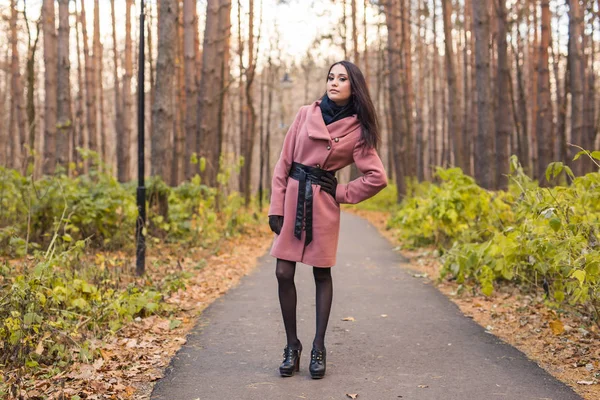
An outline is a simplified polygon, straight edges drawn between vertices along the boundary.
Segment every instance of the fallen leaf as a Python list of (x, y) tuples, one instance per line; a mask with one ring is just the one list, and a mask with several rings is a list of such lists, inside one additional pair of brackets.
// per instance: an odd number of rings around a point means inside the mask
[(581, 380), (583, 381), (577, 381), (577, 384), (584, 385), (593, 385), (597, 383), (594, 381), (585, 381)]
[(550, 326), (552, 331), (555, 335), (559, 335), (563, 333), (564, 332), (564, 328), (563, 324), (561, 320), (554, 320), (549, 323)]
[(347, 392), (346, 396), (352, 399), (356, 399), (358, 396), (358, 394), (348, 394)]
[(355, 321), (355, 318), (350, 316), (351, 317), (348, 317), (342, 318), (342, 321)]
[(389, 315), (386, 314), (381, 314), (381, 317), (385, 318)]
[(418, 385), (418, 388), (427, 388), (430, 386), (426, 385)]

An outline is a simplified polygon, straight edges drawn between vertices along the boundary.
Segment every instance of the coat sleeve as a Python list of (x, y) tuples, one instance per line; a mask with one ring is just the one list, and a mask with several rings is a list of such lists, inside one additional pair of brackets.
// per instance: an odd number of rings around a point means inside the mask
[(284, 216), (284, 201), (289, 173), (293, 159), (295, 144), (298, 130), (302, 119), (303, 109), (301, 108), (298, 112), (291, 126), (286, 134), (280, 156), (275, 166), (272, 179), (271, 190), (271, 200), (268, 215), (275, 215)]
[(387, 177), (381, 160), (374, 148), (366, 148), (360, 139), (353, 149), (353, 158), (356, 165), (362, 176), (359, 177), (346, 184), (338, 184), (336, 191), (336, 202), (343, 203), (355, 204), (365, 200), (375, 195), (380, 191), (387, 186)]

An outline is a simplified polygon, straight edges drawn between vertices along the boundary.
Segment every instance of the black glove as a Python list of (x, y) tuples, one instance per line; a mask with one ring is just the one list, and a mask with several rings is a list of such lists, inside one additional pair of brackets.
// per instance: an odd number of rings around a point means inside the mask
[(280, 234), (282, 226), (283, 226), (283, 216), (276, 215), (273, 215), (269, 216), (269, 225), (272, 231), (278, 235)]
[(324, 175), (320, 178), (319, 185), (321, 186), (321, 190), (322, 190), (328, 193), (335, 199), (336, 195), (336, 191), (338, 182), (334, 175), (332, 179), (328, 175)]

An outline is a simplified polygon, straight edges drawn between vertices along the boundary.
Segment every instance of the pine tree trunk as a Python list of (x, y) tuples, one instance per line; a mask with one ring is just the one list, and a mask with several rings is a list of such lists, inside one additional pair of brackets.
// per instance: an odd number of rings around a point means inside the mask
[(185, 159), (185, 143), (186, 139), (185, 126), (185, 110), (186, 112), (185, 98), (184, 52), (183, 12), (181, 1), (178, 0), (178, 4), (179, 16), (177, 26), (176, 52), (175, 73), (176, 77), (174, 90), (175, 106), (174, 130), (173, 165), (170, 186), (178, 186), (185, 178), (185, 164), (188, 162)]
[(90, 55), (88, 43), (87, 26), (84, 0), (81, 0), (81, 19), (83, 39), (83, 43), (85, 62), (85, 77), (87, 118), (88, 144), (89, 149), (93, 151), (98, 151), (97, 109), (96, 104), (96, 91), (94, 67), (95, 67), (94, 55)]
[(496, 103), (495, 112), (496, 138), (495, 155), (496, 161), (495, 170), (496, 174), (495, 179), (497, 189), (506, 189), (508, 185), (507, 177), (509, 173), (510, 139), (512, 130), (511, 121), (510, 96), (510, 84), (507, 41), (507, 13), (505, 0), (492, 0), (497, 2), (496, 12), (498, 33), (497, 46), (497, 55), (498, 69), (496, 79)]
[(176, 49), (173, 44), (177, 41), (178, 0), (165, 0), (160, 3), (160, 11), (158, 21), (158, 52), (156, 64), (156, 85), (154, 102), (152, 106), (152, 175), (161, 177), (164, 182), (169, 182), (171, 175), (172, 162), (171, 158), (172, 154), (170, 150), (173, 142), (174, 102), (174, 91), (173, 87), (175, 83), (174, 77)]
[(352, 32), (353, 54), (353, 62), (357, 65), (359, 65), (360, 58), (359, 54), (358, 41), (357, 18), (357, 7), (356, 0), (351, 0), (351, 14)]
[(79, 164), (80, 160), (79, 152), (77, 151), (77, 147), (82, 149), (87, 147), (87, 141), (86, 122), (84, 112), (84, 100), (83, 96), (84, 92), (84, 87), (83, 70), (84, 68), (81, 55), (80, 32), (79, 28), (80, 24), (80, 13), (76, 12), (76, 19), (75, 23), (76, 33), (77, 61), (77, 76), (78, 88), (76, 100), (76, 124), (77, 128), (73, 140), (73, 150), (72, 159), (76, 166), (77, 170), (87, 171), (84, 166)]
[[(132, 161), (132, 135), (134, 116), (132, 91), (131, 86), (133, 74), (133, 49), (131, 28), (132, 9), (134, 2), (133, 0), (126, 0), (125, 19), (125, 37), (124, 72), (122, 80), (122, 116), (121, 147), (118, 151), (122, 152), (118, 158), (122, 160), (122, 164), (119, 167), (119, 171), (118, 175), (121, 182), (126, 182), (131, 180)], [(160, 175), (167, 182), (169, 182), (167, 176)], [(168, 73), (173, 74), (173, 68)], [(171, 46), (176, 43), (172, 41)]]
[(530, 120), (529, 133), (532, 168), (533, 173), (538, 170), (538, 151), (536, 126), (537, 110), (537, 97), (538, 91), (537, 87), (538, 79), (538, 51), (539, 47), (538, 36), (538, 13), (537, 0), (530, 0), (527, 7), (532, 9), (533, 19), (533, 32), (534, 34), (533, 43), (529, 44), (530, 54), (529, 62), (530, 80), (530, 90), (531, 96), (529, 104), (529, 110)]
[(104, 125), (103, 88), (102, 74), (103, 66), (103, 53), (102, 55), (103, 46), (100, 40), (100, 11), (99, 0), (94, 0), (94, 24), (93, 43), (94, 65), (94, 78), (96, 94), (97, 94), (96, 112), (98, 116), (97, 126), (98, 132), (97, 136), (98, 142), (98, 152), (101, 160), (107, 162), (105, 129)]
[(465, 154), (465, 140), (461, 133), (459, 117), (460, 117), (460, 103), (458, 93), (457, 81), (455, 63), (455, 55), (453, 45), (451, 20), (452, 12), (452, 4), (451, 0), (443, 0), (443, 19), (445, 43), (445, 57), (446, 73), (448, 88), (448, 129), (452, 137), (454, 156), (454, 163), (466, 173), (470, 171), (467, 154)]
[(54, 173), (56, 163), (57, 107), (57, 82), (58, 78), (57, 39), (57, 35), (55, 23), (55, 4), (54, 0), (44, 0), (42, 9), (44, 44), (44, 67), (45, 71), (44, 82), (44, 94), (45, 92), (44, 105), (45, 109), (44, 116), (44, 157), (42, 170), (44, 174), (50, 174)]
[(242, 192), (244, 196), (246, 206), (250, 206), (251, 192), (251, 174), (253, 163), (253, 151), (256, 133), (256, 112), (254, 107), (253, 90), (253, 84), (255, 76), (255, 72), (257, 53), (255, 55), (255, 39), (253, 34), (254, 28), (254, 0), (249, 0), (249, 9), (248, 16), (249, 20), (248, 33), (248, 67), (246, 73), (246, 86), (245, 90), (246, 96), (247, 115), (246, 120), (245, 139), (245, 153), (242, 154), (245, 161), (241, 171), (242, 183), (241, 187), (243, 188)]
[(225, 111), (226, 89), (229, 78), (229, 47), (231, 20), (230, 22), (231, 2), (227, 0), (208, 0), (206, 23), (204, 38), (202, 69), (202, 77), (199, 92), (199, 110), (198, 114), (200, 135), (199, 146), (199, 153), (206, 161), (206, 169), (201, 175), (204, 183), (214, 187), (217, 183), (217, 174), (219, 170), (219, 159), (222, 147), (223, 129), (223, 120)]
[(526, 89), (524, 76), (525, 62), (521, 63), (521, 59), (519, 56), (524, 50), (520, 33), (517, 27), (517, 47), (515, 65), (517, 72), (518, 102), (518, 112), (520, 131), (520, 135), (518, 139), (519, 152), (518, 153), (519, 160), (523, 167), (525, 173), (529, 173), (533, 171), (529, 148), (529, 132), (527, 120), (527, 110)]
[(390, 145), (393, 146), (394, 168), (394, 172), (397, 188), (397, 200), (399, 203), (406, 194), (406, 189), (404, 165), (404, 152), (402, 148), (401, 133), (403, 131), (401, 109), (403, 105), (400, 94), (401, 87), (400, 76), (401, 63), (399, 51), (400, 49), (400, 37), (401, 35), (398, 16), (400, 15), (399, 0), (388, 0), (384, 5), (384, 9), (386, 17), (386, 23), (388, 31), (388, 42), (389, 96), (392, 139)]
[(367, 36), (367, 11), (369, 0), (364, 0), (363, 7), (363, 32), (364, 30), (363, 39), (363, 47), (364, 55), (363, 53), (364, 65), (363, 72), (366, 82), (369, 83), (370, 74), (368, 57), (369, 57), (368, 49)]
[[(433, 166), (437, 166), (441, 165), (439, 145), (440, 143), (438, 125), (438, 112), (439, 98), (438, 71), (439, 53), (436, 39), (433, 42), (433, 53), (431, 57), (432, 67), (432, 103), (430, 104), (431, 110), (430, 134), (431, 150), (431, 163)], [(432, 20), (434, 38), (437, 38), (437, 23), (436, 0), (432, 0)]]
[(26, 142), (28, 129), (27, 118), (23, 95), (23, 88), (22, 77), (20, 71), (20, 65), (18, 49), (18, 41), (17, 22), (18, 16), (16, 0), (11, 0), (10, 34), (11, 52), (11, 71), (12, 75), (11, 92), (11, 120), (10, 124), (9, 135), (11, 146), (11, 154), (9, 166), (24, 173), (26, 167), (25, 162), (24, 146)]
[(58, 62), (57, 117), (58, 127), (56, 147), (56, 160), (57, 164), (67, 169), (69, 158), (69, 146), (72, 140), (73, 130), (73, 121), (71, 105), (70, 56), (70, 35), (69, 12), (69, 0), (59, 0), (58, 55)]
[(197, 39), (198, 41), (196, 2), (195, 0), (184, 0), (183, 5), (184, 41), (184, 57), (186, 106), (185, 123), (185, 175), (186, 179), (192, 178), (195, 174), (197, 170), (196, 166), (190, 162), (191, 158), (197, 147), (197, 137), (198, 133), (197, 124), (196, 105), (197, 95), (196, 66), (197, 60)]
[(113, 60), (114, 100), (115, 116), (114, 123), (116, 140), (117, 170), (117, 177), (120, 182), (127, 182), (127, 171), (130, 171), (129, 143), (124, 141), (123, 120), (123, 112), (121, 100), (121, 91), (119, 73), (119, 56), (116, 33), (116, 25), (115, 0), (111, 0), (111, 16), (112, 30), (113, 52)]
[(404, 68), (404, 72), (402, 76), (403, 84), (404, 104), (403, 102), (406, 132), (404, 144), (405, 144), (405, 175), (412, 177), (417, 177), (417, 168), (415, 152), (415, 131), (413, 121), (414, 99), (414, 95), (412, 71), (412, 57), (411, 24), (407, 22), (411, 20), (411, 0), (401, 0), (402, 40), (401, 49), (403, 50)]
[(538, 83), (536, 128), (538, 160), (537, 165), (536, 177), (540, 183), (545, 182), (545, 173), (547, 165), (554, 160), (553, 153), (554, 143), (553, 114), (550, 90), (549, 55), (551, 19), (549, 0), (542, 0), (541, 5), (542, 9), (541, 20), (541, 38), (538, 56)]
[(493, 189), (495, 186), (494, 164), (489, 160), (493, 160), (494, 138), (493, 134), (494, 130), (493, 113), (491, 99), (490, 76), (489, 45), (490, 30), (488, 8), (488, 4), (487, 0), (481, 1), (473, 1), (473, 16), (475, 24), (475, 35), (476, 41), (475, 46), (477, 75), (476, 80), (478, 107), (478, 124), (477, 139), (475, 147), (475, 177), (479, 185), (487, 189)]
[[(575, 145), (580, 146), (584, 145), (583, 134), (583, 68), (581, 43), (583, 32), (583, 15), (579, 0), (569, 0), (569, 50), (570, 72), (571, 106), (571, 142)], [(585, 156), (573, 163), (573, 171), (578, 175), (584, 174), (585, 168)], [(579, 151), (578, 147), (571, 150), (571, 160), (573, 155)]]

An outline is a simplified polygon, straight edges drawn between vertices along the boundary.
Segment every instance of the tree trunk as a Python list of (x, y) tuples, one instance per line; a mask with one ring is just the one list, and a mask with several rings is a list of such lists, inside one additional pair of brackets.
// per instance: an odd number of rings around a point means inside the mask
[(394, 149), (393, 153), (394, 159), (394, 172), (397, 188), (397, 201), (400, 202), (406, 194), (406, 188), (404, 166), (404, 153), (401, 145), (402, 117), (400, 110), (403, 106), (400, 94), (401, 87), (400, 76), (401, 63), (399, 49), (400, 51), (400, 28), (398, 25), (398, 17), (400, 13), (399, 0), (388, 0), (384, 5), (384, 9), (386, 17), (386, 23), (388, 31), (388, 42), (389, 96), (392, 139), (390, 144)]
[(176, 77), (174, 89), (175, 107), (174, 129), (173, 164), (170, 186), (178, 186), (185, 178), (185, 165), (187, 162), (185, 159), (185, 143), (186, 139), (185, 126), (185, 113), (186, 109), (185, 100), (184, 52), (183, 12), (181, 5), (181, 0), (178, 3), (179, 16), (177, 26), (176, 52), (175, 73)]
[(404, 72), (401, 78), (403, 78), (404, 110), (405, 125), (406, 129), (405, 144), (405, 175), (412, 177), (417, 177), (417, 168), (415, 152), (415, 131), (413, 121), (414, 99), (414, 94), (412, 74), (412, 51), (411, 30), (409, 20), (411, 20), (411, 0), (400, 0), (401, 8), (401, 14), (402, 40), (401, 49), (403, 50), (404, 68)]
[(45, 66), (44, 89), (45, 94), (44, 105), (45, 109), (44, 116), (44, 149), (43, 174), (50, 174), (54, 173), (56, 163), (57, 105), (57, 82), (58, 78), (57, 39), (57, 35), (55, 23), (55, 9), (54, 0), (44, 0), (42, 9), (44, 44), (44, 68)]
[(364, 0), (363, 9), (363, 29), (364, 33), (363, 36), (364, 44), (363, 42), (364, 55), (363, 53), (364, 65), (363, 72), (366, 82), (369, 83), (370, 73), (369, 69), (368, 54), (367, 31), (367, 11), (369, 0)]
[(34, 156), (35, 154), (35, 133), (39, 125), (36, 120), (36, 108), (34, 100), (36, 77), (35, 64), (37, 47), (40, 36), (40, 30), (41, 18), (35, 23), (36, 29), (35, 39), (32, 35), (31, 29), (29, 29), (29, 23), (26, 10), (26, 3), (24, 2), (23, 14), (28, 27), (27, 29), (28, 35), (28, 53), (26, 67), (26, 83), (27, 87), (26, 96), (26, 109), (28, 126), (30, 127), (27, 132), (26, 142), (28, 151), (26, 164), (29, 169), (30, 165), (33, 173), (35, 164)]
[[(437, 166), (441, 164), (439, 147), (438, 114), (439, 96), (438, 75), (438, 69), (439, 53), (436, 40), (434, 39), (433, 42), (433, 53), (431, 57), (432, 67), (432, 103), (430, 104), (431, 110), (430, 135), (431, 149), (431, 162), (432, 166)], [(434, 38), (438, 38), (437, 37), (437, 23), (436, 0), (432, 0), (432, 20)]]
[(81, 56), (80, 32), (79, 29), (81, 15), (76, 10), (76, 19), (75, 23), (76, 33), (77, 61), (77, 70), (78, 88), (76, 100), (76, 112), (77, 128), (73, 138), (73, 149), (72, 160), (76, 165), (77, 171), (82, 169), (86, 171), (84, 166), (79, 164), (79, 152), (77, 151), (77, 147), (82, 149), (87, 147), (87, 141), (86, 124), (84, 112), (84, 98), (83, 100), (84, 87), (83, 70), (84, 68)]
[(98, 152), (101, 160), (107, 163), (106, 141), (104, 125), (103, 88), (102, 72), (103, 68), (103, 53), (102, 55), (103, 46), (100, 40), (100, 11), (99, 0), (94, 0), (94, 24), (93, 43), (94, 65), (94, 77), (96, 93), (98, 97), (97, 99), (96, 112), (99, 118), (98, 125), (97, 124), (98, 132), (97, 136), (98, 142)]
[(199, 92), (199, 109), (198, 113), (200, 134), (199, 147), (199, 154), (205, 159), (206, 167), (201, 176), (205, 184), (215, 187), (217, 183), (217, 174), (219, 170), (219, 160), (222, 146), (224, 109), (227, 85), (229, 80), (229, 57), (230, 23), (231, 2), (227, 0), (208, 0), (206, 23), (204, 38), (202, 69), (202, 77)]
[(9, 133), (9, 137), (11, 145), (11, 154), (9, 166), (18, 170), (24, 173), (25, 155), (23, 152), (24, 146), (26, 142), (28, 129), (26, 111), (23, 96), (23, 88), (22, 79), (20, 71), (20, 65), (18, 49), (18, 38), (17, 25), (18, 13), (16, 5), (16, 0), (11, 0), (10, 34), (11, 52), (11, 71), (12, 75), (11, 94), (11, 115)]
[(156, 85), (154, 102), (152, 108), (152, 174), (161, 177), (164, 182), (170, 182), (172, 163), (170, 149), (172, 145), (174, 112), (174, 98), (173, 93), (175, 62), (175, 44), (177, 38), (178, 0), (165, 0), (160, 3), (160, 10), (158, 22), (158, 52), (156, 66)]
[(532, 166), (532, 173), (538, 170), (538, 153), (536, 125), (537, 111), (537, 97), (538, 91), (537, 87), (538, 79), (538, 73), (537, 69), (538, 65), (538, 56), (537, 52), (539, 48), (538, 37), (538, 13), (537, 0), (529, 0), (528, 9), (532, 8), (533, 20), (533, 43), (528, 45), (530, 57), (528, 58), (530, 75), (530, 90), (531, 96), (529, 104), (530, 125), (528, 130), (529, 132), (531, 158)]
[(95, 67), (94, 55), (90, 55), (88, 44), (87, 26), (84, 0), (81, 0), (81, 19), (83, 39), (83, 43), (85, 62), (85, 76), (86, 98), (87, 117), (88, 143), (89, 149), (93, 151), (98, 151), (97, 111), (96, 102), (96, 91), (94, 67)]
[(184, 59), (186, 104), (185, 125), (185, 158), (184, 162), (185, 170), (185, 179), (193, 178), (198, 168), (190, 162), (191, 158), (197, 147), (197, 137), (198, 133), (197, 124), (196, 106), (197, 94), (196, 69), (197, 51), (197, 23), (196, 0), (184, 0), (183, 5), (184, 41)]
[(254, 28), (254, 0), (249, 0), (249, 12), (248, 16), (249, 20), (248, 34), (248, 67), (246, 71), (246, 86), (245, 90), (246, 96), (247, 115), (246, 119), (247, 123), (243, 140), (244, 144), (241, 148), (245, 149), (245, 153), (242, 153), (245, 161), (241, 171), (241, 187), (244, 197), (246, 206), (250, 206), (251, 186), (251, 174), (253, 163), (253, 149), (255, 141), (256, 131), (256, 112), (254, 107), (253, 90), (253, 84), (258, 53), (254, 51), (255, 39), (253, 34)]
[(493, 159), (494, 144), (493, 113), (491, 100), (490, 75), (489, 48), (490, 27), (489, 23), (488, 4), (487, 0), (473, 1), (473, 16), (475, 24), (475, 35), (476, 41), (475, 45), (477, 74), (476, 79), (478, 111), (478, 127), (475, 156), (475, 176), (478, 183), (484, 188), (492, 190), (495, 186), (493, 163), (489, 161)]
[(506, 0), (495, 0), (497, 3), (496, 11), (498, 34), (497, 45), (498, 69), (496, 79), (496, 113), (495, 117), (496, 131), (496, 144), (495, 148), (496, 164), (496, 175), (495, 180), (497, 189), (507, 189), (508, 183), (510, 149), (511, 123), (509, 72), (507, 44), (507, 19)]
[(123, 121), (123, 112), (121, 100), (121, 91), (119, 73), (119, 60), (116, 33), (116, 27), (115, 0), (111, 0), (111, 16), (112, 30), (113, 52), (113, 65), (114, 95), (115, 118), (114, 122), (116, 141), (117, 165), (117, 177), (120, 182), (126, 182), (128, 179), (126, 171), (130, 171), (129, 142), (124, 142)]
[[(125, 37), (124, 72), (122, 80), (122, 117), (121, 143), (122, 147), (119, 151), (119, 157), (121, 164), (118, 168), (118, 177), (121, 182), (126, 182), (131, 180), (132, 159), (132, 133), (134, 117), (132, 90), (131, 85), (133, 74), (133, 67), (132, 54), (133, 50), (131, 28), (131, 11), (134, 1), (132, 0), (126, 0), (125, 19)], [(167, 177), (159, 174), (168, 183)], [(168, 73), (173, 74), (173, 68)], [(171, 46), (176, 42), (172, 41)]]
[[(569, 50), (570, 72), (571, 106), (571, 143), (578, 146), (583, 146), (583, 69), (581, 44), (583, 32), (583, 15), (579, 0), (569, 0)], [(580, 175), (584, 173), (586, 160), (581, 159), (574, 162), (573, 166), (573, 170), (576, 174)], [(572, 156), (580, 150), (574, 147), (571, 152)]]
[(455, 63), (455, 55), (453, 45), (451, 20), (452, 12), (452, 4), (451, 0), (443, 0), (443, 19), (445, 43), (445, 55), (446, 73), (448, 88), (448, 128), (452, 136), (454, 156), (454, 163), (466, 173), (470, 170), (467, 153), (469, 152), (465, 152), (465, 140), (461, 133), (459, 117), (460, 117), (460, 102), (458, 96), (458, 92)]
[[(585, 100), (583, 114), (584, 112), (584, 122), (582, 134), (582, 147), (590, 152), (597, 149), (594, 147), (596, 134), (595, 125), (596, 92), (595, 85), (596, 80), (594, 67), (595, 53), (595, 43), (593, 35), (594, 29), (594, 19), (590, 19), (590, 31), (593, 33), (585, 35), (584, 48), (589, 47), (590, 49), (584, 61), (584, 82), (587, 86), (584, 90), (584, 96)], [(582, 161), (583, 173), (593, 172), (598, 169), (591, 161), (588, 157), (584, 157)], [(593, 9), (593, 4), (590, 4), (592, 11)], [(590, 44), (586, 47), (586, 42)]]
[(553, 161), (554, 136), (553, 127), (553, 114), (550, 91), (549, 56), (551, 18), (549, 0), (542, 0), (541, 5), (542, 9), (541, 22), (541, 38), (538, 56), (538, 83), (536, 128), (538, 159), (536, 177), (541, 185), (545, 180), (545, 172), (549, 163)]
[(58, 63), (57, 116), (58, 128), (56, 146), (56, 160), (57, 164), (67, 169), (69, 160), (69, 146), (71, 142), (73, 133), (73, 120), (71, 108), (70, 56), (69, 52), (70, 48), (69, 0), (59, 0), (58, 55)]
[(359, 55), (358, 41), (357, 18), (357, 7), (356, 0), (351, 0), (351, 14), (352, 32), (353, 54), (353, 62), (357, 65), (359, 65), (360, 56)]
[(523, 52), (523, 46), (519, 29), (517, 27), (517, 48), (515, 53), (516, 57), (515, 61), (515, 65), (517, 72), (518, 104), (518, 116), (520, 131), (520, 135), (518, 138), (518, 146), (519, 150), (518, 154), (519, 160), (523, 167), (525, 173), (533, 172), (529, 148), (529, 134), (527, 119), (527, 106), (524, 72), (525, 64), (521, 65), (521, 58), (520, 56)]

